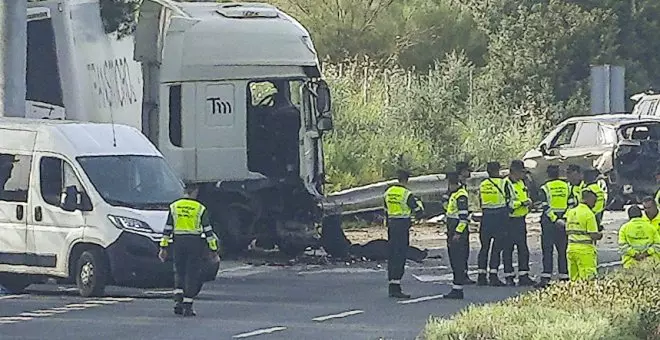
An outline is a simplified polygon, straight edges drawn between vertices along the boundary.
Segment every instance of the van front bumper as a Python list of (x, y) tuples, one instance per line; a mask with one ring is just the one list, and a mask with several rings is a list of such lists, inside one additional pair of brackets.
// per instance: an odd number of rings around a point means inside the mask
[[(171, 256), (163, 263), (158, 257), (159, 247), (158, 243), (145, 236), (129, 232), (122, 232), (120, 236), (106, 249), (110, 263), (110, 267), (114, 284), (122, 286), (146, 288), (171, 288), (173, 284), (174, 271)], [(202, 277), (203, 282), (215, 280), (219, 267), (219, 263), (214, 263), (204, 256), (202, 268)]]

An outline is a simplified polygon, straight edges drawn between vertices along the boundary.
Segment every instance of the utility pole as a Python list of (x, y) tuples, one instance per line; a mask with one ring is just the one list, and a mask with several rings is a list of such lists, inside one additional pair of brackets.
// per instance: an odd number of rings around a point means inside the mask
[(26, 107), (25, 99), (26, 97), (26, 66), (27, 34), (27, 0), (0, 0), (0, 112), (0, 116), (15, 117), (25, 117)]

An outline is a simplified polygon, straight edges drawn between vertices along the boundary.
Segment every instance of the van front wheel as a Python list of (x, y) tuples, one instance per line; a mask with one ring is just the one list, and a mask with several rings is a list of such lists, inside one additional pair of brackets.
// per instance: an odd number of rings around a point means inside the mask
[(77, 262), (76, 273), (76, 282), (81, 296), (85, 297), (98, 296), (103, 296), (107, 280), (108, 270), (102, 251), (95, 249), (90, 249), (82, 252)]

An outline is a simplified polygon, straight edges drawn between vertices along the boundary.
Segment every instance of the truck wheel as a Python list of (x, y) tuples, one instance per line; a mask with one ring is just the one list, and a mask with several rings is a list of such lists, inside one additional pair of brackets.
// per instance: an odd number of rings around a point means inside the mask
[(223, 216), (223, 220), (215, 223), (219, 225), (214, 225), (214, 229), (220, 238), (221, 244), (221, 256), (224, 256), (228, 254), (235, 254), (247, 249), (248, 246), (252, 239), (248, 236), (245, 235), (244, 227), (241, 216), (242, 210), (238, 207), (230, 204)]
[(15, 294), (21, 293), (32, 283), (28, 278), (21, 276), (8, 274), (10, 275), (4, 275), (0, 276), (0, 285), (10, 292), (8, 293)]
[(98, 296), (103, 296), (108, 277), (108, 268), (102, 251), (95, 249), (90, 249), (82, 252), (77, 262), (76, 273), (76, 282), (81, 296), (85, 297)]

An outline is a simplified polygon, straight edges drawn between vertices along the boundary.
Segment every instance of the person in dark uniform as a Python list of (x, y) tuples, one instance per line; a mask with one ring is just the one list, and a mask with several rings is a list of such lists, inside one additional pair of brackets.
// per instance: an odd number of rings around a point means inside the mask
[[(455, 165), (457, 175), (461, 186), (467, 188), (468, 184), (467, 181), (471, 176), (472, 168), (468, 162), (457, 162)], [(477, 283), (469, 277), (468, 272), (468, 263), (470, 251), (470, 246), (468, 241), (465, 245), (465, 251), (467, 255), (465, 258), (465, 276), (464, 285), (472, 285)]]
[[(465, 283), (466, 277), (465, 273), (466, 259), (469, 255), (466, 251), (469, 247), (468, 208), (468, 193), (466, 189), (460, 181), (457, 173), (449, 173), (447, 176), (450, 195), (446, 210), (447, 223), (447, 244), (450, 263), (453, 274), (453, 284), (452, 289), (449, 293), (444, 295), (443, 298), (452, 299), (464, 299), (463, 286)], [(468, 243), (468, 247), (464, 246)]]
[(424, 213), (424, 208), (422, 202), (412, 194), (412, 192), (406, 188), (409, 176), (408, 172), (402, 170), (398, 172), (398, 183), (391, 185), (384, 194), (384, 203), (386, 218), (386, 224), (388, 231), (388, 262), (387, 260), (389, 296), (396, 298), (410, 298), (410, 295), (403, 293), (401, 287), (401, 280), (404, 274), (405, 266), (409, 244), (409, 230), (411, 226), (413, 214), (419, 219)]
[(560, 170), (558, 165), (549, 165), (547, 169), (548, 181), (541, 186), (540, 194), (542, 203), (543, 213), (541, 217), (541, 223), (542, 231), (541, 240), (543, 259), (543, 269), (540, 280), (536, 286), (538, 288), (542, 288), (547, 286), (552, 278), (553, 268), (553, 249), (556, 248), (557, 252), (557, 264), (559, 275), (559, 279), (564, 281), (569, 280), (566, 254), (568, 238), (566, 234), (564, 216), (568, 208), (571, 195), (571, 188), (569, 183), (559, 178)]
[(501, 259), (501, 255), (504, 244), (503, 236), (504, 234), (504, 228), (508, 228), (508, 204), (504, 190), (505, 181), (500, 175), (501, 166), (499, 162), (489, 162), (487, 165), (487, 170), (489, 177), (481, 182), (479, 191), (480, 195), (480, 204), (483, 215), (481, 220), (480, 229), (480, 237), (481, 247), (478, 256), (478, 277), (477, 284), (481, 286), (489, 284), (492, 286), (503, 286), (506, 284), (500, 280), (498, 276), (498, 270)]
[[(205, 206), (196, 200), (199, 188), (194, 184), (189, 184), (186, 188), (186, 196), (176, 201), (171, 204), (166, 225), (160, 245), (159, 259), (164, 262), (168, 255), (169, 243), (174, 242), (174, 259), (175, 285), (174, 294), (175, 302), (174, 313), (185, 316), (195, 316), (196, 314), (192, 307), (193, 301), (200, 278), (201, 265), (206, 247), (215, 252), (218, 248), (218, 240), (212, 228)], [(206, 238), (207, 246), (201, 236), (203, 233)]]

